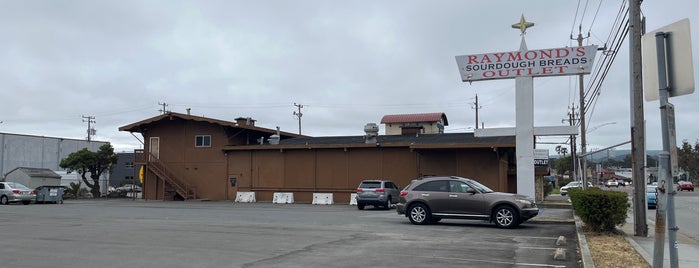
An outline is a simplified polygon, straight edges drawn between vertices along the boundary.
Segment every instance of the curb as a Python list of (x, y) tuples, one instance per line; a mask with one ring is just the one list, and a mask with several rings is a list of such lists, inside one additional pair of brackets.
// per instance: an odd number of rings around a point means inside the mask
[(594, 268), (595, 266), (586, 240), (582, 226), (582, 223), (580, 219), (577, 215), (574, 215), (577, 237), (578, 235), (578, 241), (580, 249), (580, 253), (582, 261), (582, 266), (588, 268)]

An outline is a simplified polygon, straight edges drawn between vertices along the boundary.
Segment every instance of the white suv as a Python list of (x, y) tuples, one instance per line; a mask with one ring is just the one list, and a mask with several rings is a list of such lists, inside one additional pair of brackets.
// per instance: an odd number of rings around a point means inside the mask
[(615, 180), (607, 180), (605, 184), (606, 187), (618, 187), (619, 185), (617, 181)]

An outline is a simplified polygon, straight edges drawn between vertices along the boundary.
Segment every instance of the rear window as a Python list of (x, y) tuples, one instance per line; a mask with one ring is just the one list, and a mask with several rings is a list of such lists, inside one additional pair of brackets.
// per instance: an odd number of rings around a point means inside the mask
[(362, 182), (359, 187), (360, 188), (370, 188), (368, 189), (375, 188), (381, 188), (381, 182)]

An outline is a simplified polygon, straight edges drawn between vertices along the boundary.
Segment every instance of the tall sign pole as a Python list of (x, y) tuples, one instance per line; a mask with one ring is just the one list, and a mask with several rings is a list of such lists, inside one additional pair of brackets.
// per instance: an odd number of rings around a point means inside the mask
[[(675, 129), (675, 115), (674, 106), (669, 101), (670, 97), (694, 93), (694, 81), (689, 21), (685, 19), (646, 34), (643, 39), (644, 70), (646, 74), (654, 74), (644, 78), (646, 100), (659, 100), (662, 140), (663, 150), (659, 156), (658, 187), (658, 207), (656, 211), (655, 240), (653, 267), (662, 267), (664, 260), (664, 239), (667, 232), (669, 248), (670, 267), (678, 267), (678, 245), (676, 236), (679, 228), (676, 224), (675, 215), (674, 198), (676, 191), (673, 182), (677, 173), (677, 149)], [(656, 84), (658, 90), (651, 90)], [(655, 53), (655, 57), (648, 54)]]
[(517, 193), (535, 197), (535, 175), (534, 140), (535, 136), (577, 135), (577, 128), (572, 126), (544, 127), (533, 127), (533, 120), (533, 77), (590, 74), (597, 46), (571, 47), (531, 50), (527, 49), (525, 39), (526, 29), (532, 27), (535, 23), (527, 22), (522, 14), (520, 21), (511, 26), (520, 30), (522, 38), (519, 51), (455, 56), (463, 82), (499, 79), (515, 79), (516, 101), (516, 128), (504, 128), (476, 129), (473, 134), (477, 137), (516, 136)]

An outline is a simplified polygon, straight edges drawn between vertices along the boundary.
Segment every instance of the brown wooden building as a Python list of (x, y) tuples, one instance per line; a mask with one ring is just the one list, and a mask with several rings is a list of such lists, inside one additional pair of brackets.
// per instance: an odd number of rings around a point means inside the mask
[(144, 149), (136, 151), (135, 162), (144, 164), (147, 170), (144, 180), (144, 198), (164, 200), (185, 199), (234, 200), (238, 191), (255, 192), (257, 201), (271, 201), (274, 192), (294, 192), (296, 202), (311, 202), (313, 193), (333, 193), (335, 203), (349, 202), (350, 195), (363, 179), (390, 179), (402, 187), (412, 180), (423, 176), (438, 175), (455, 175), (477, 179), (494, 190), (508, 192), (516, 192), (515, 158), (515, 137), (475, 138), (472, 133), (429, 134), (366, 136), (310, 137), (254, 126), (255, 121), (248, 118), (238, 118), (236, 122), (232, 122), (176, 113), (168, 113), (122, 127), (118, 130), (141, 133), (145, 142)]

